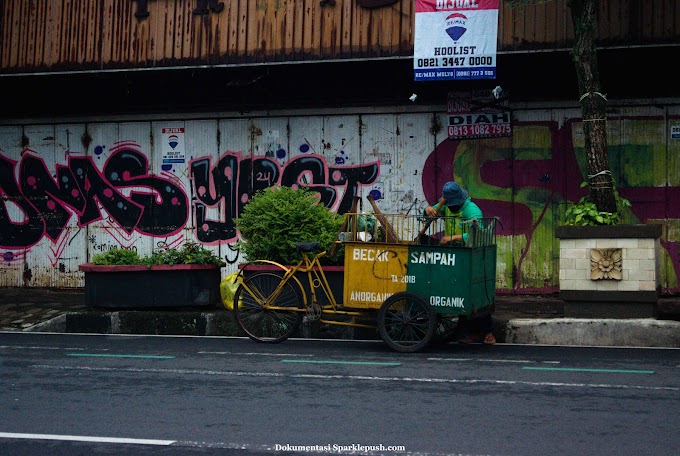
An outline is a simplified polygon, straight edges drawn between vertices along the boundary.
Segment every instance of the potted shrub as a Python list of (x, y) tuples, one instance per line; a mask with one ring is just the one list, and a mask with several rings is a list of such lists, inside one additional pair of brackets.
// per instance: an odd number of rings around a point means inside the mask
[[(260, 271), (281, 271), (280, 267), (259, 260), (265, 260), (285, 266), (295, 264), (302, 258), (296, 247), (296, 243), (318, 241), (322, 249), (330, 252), (320, 259), (335, 296), (342, 297), (344, 272), (344, 250), (341, 246), (331, 254), (331, 248), (337, 239), (343, 220), (342, 216), (332, 212), (325, 206), (319, 203), (318, 194), (304, 187), (296, 188), (277, 186), (257, 192), (244, 208), (239, 218), (234, 220), (242, 238), (236, 243), (246, 262), (238, 266), (248, 274)], [(303, 285), (308, 286), (304, 278)]]
[(87, 305), (94, 308), (132, 308), (213, 307), (221, 304), (219, 288), (220, 280), (220, 268), (225, 265), (223, 260), (195, 242), (187, 242), (180, 249), (170, 248), (163, 249), (153, 252), (149, 257), (140, 257), (136, 251), (127, 249), (117, 248), (95, 255), (90, 263), (80, 265), (80, 269), (85, 275), (85, 297)]
[[(296, 264), (302, 257), (296, 250), (296, 243), (318, 241), (323, 249), (329, 251), (336, 239), (342, 223), (342, 217), (332, 212), (318, 200), (318, 195), (305, 187), (294, 189), (290, 187), (276, 186), (257, 192), (244, 208), (239, 218), (234, 221), (243, 238), (237, 242), (237, 246), (247, 261), (264, 259), (286, 264)], [(343, 264), (343, 253), (339, 251), (322, 258), (323, 266)]]
[(624, 223), (624, 209), (630, 206), (630, 202), (619, 195), (614, 188), (617, 211), (612, 213), (599, 211), (591, 198), (590, 193), (566, 210), (564, 224), (556, 227), (556, 237), (560, 239), (559, 296), (565, 303), (564, 312), (567, 317), (629, 318), (655, 317), (660, 289), (659, 270), (660, 239), (662, 230), (661, 224), (634, 224)]

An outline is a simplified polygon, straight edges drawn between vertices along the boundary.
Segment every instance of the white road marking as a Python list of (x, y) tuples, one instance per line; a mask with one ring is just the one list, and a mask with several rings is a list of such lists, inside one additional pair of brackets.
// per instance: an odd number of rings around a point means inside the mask
[(680, 391), (680, 387), (659, 387), (634, 385), (578, 383), (544, 382), (516, 381), (512, 380), (474, 379), (429, 378), (425, 377), (416, 378), (410, 377), (389, 377), (350, 375), (302, 374), (288, 374), (273, 372), (220, 371), (197, 369), (166, 369), (134, 368), (130, 367), (122, 368), (75, 366), (32, 365), (29, 367), (40, 369), (69, 370), (110, 372), (160, 373), (178, 375), (206, 375), (229, 376), (272, 377), (316, 379), (329, 380), (354, 380), (388, 382), (408, 382), (450, 384), (477, 384), (500, 385), (515, 385), (581, 388), (623, 389), (657, 391)]
[[(230, 340), (228, 339), (241, 340), (248, 340), (247, 336), (185, 335), (141, 334), (113, 334), (91, 333), (78, 333), (44, 332), (39, 331), (33, 332), (25, 332), (13, 330), (8, 331), (4, 330), (0, 330), (0, 334), (6, 334), (14, 336), (20, 336), (32, 337), (38, 335), (55, 335), (71, 337), (81, 337), (118, 338), (122, 339), (131, 338), (188, 338)], [(589, 345), (557, 344), (520, 343), (497, 343), (498, 347), (562, 347), (583, 349), (584, 348), (598, 348), (618, 350), (668, 350), (679, 351), (680, 347), (665, 347), (631, 346)], [(315, 338), (302, 338), (295, 337), (287, 339), (287, 343), (312, 343), (319, 342), (344, 344), (361, 343), (384, 344), (383, 340), (375, 339), (337, 339)]]
[(434, 357), (430, 357), (426, 359), (428, 360), (435, 361), (458, 361), (462, 362), (467, 361), (472, 361), (475, 359), (471, 358), (450, 358)]
[(508, 363), (531, 364), (538, 363), (555, 364), (559, 364), (561, 361), (543, 361), (521, 360), (490, 359), (480, 358), (451, 358), (435, 357), (431, 357), (426, 360), (435, 361), (451, 361), (455, 362), (474, 361), (480, 362), (501, 363)]
[(230, 355), (257, 356), (274, 356), (297, 357), (313, 357), (313, 354), (303, 354), (281, 353), (268, 353), (246, 352), (240, 352), (218, 351), (199, 351), (198, 354), (207, 354)]
[[(86, 348), (70, 347), (63, 347), (41, 346), (32, 346), (10, 345), (0, 345), (0, 349), (15, 349), (38, 350), (61, 350), (78, 351), (82, 351)], [(88, 350), (93, 351), (107, 351), (110, 349), (94, 349), (88, 348)]]
[(152, 445), (163, 446), (172, 445), (178, 441), (172, 440), (138, 439), (130, 438), (101, 437), (91, 436), (77, 436), (69, 435), (47, 434), (12, 433), (0, 432), (0, 438), (15, 439), (48, 440), (71, 441), (105, 443), (118, 443), (131, 444)]

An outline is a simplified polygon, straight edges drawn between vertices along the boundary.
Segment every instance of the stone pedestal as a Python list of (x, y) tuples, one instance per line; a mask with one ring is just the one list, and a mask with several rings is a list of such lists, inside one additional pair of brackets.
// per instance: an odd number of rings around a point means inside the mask
[(559, 297), (565, 302), (564, 317), (587, 318), (656, 318), (657, 301), (660, 293), (660, 282), (659, 278), (660, 264), (660, 240), (663, 225), (651, 224), (647, 225), (586, 226), (557, 226), (556, 237), (560, 239)]

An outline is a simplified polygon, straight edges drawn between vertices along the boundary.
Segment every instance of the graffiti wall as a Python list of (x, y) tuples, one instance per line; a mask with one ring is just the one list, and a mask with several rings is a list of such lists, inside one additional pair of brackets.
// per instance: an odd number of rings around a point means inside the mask
[[(142, 256), (164, 246), (177, 246), (188, 240), (199, 242), (224, 258), (223, 276), (233, 272), (243, 258), (233, 244), (240, 238), (234, 222), (253, 193), (272, 185), (307, 186), (319, 192), (321, 202), (340, 214), (348, 211), (354, 197), (372, 195), (383, 213), (416, 214), (438, 200), (443, 183), (454, 178), (462, 184), (487, 215), (500, 217), (497, 287), (504, 292), (541, 293), (558, 291), (558, 243), (553, 234), (567, 205), (586, 194), (581, 186), (586, 174), (582, 127), (578, 110), (520, 109), (514, 111), (512, 137), (458, 141), (447, 138), (445, 113), (437, 112), (226, 118), (0, 126), (0, 287), (84, 287), (84, 278), (77, 268), (96, 254), (116, 246), (137, 250)], [(680, 116), (669, 107), (619, 108), (608, 120), (611, 169), (620, 193), (632, 202), (632, 209), (624, 215), (628, 223), (663, 223), (662, 282), (664, 291), (677, 291), (680, 272), (679, 238), (680, 208), (670, 203), (680, 197)]]

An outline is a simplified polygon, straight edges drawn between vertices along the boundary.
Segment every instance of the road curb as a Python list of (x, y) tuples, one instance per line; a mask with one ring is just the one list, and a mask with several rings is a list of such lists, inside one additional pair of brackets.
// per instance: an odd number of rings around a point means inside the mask
[(658, 347), (680, 348), (680, 322), (650, 319), (593, 319), (557, 318), (548, 320), (534, 319), (516, 319), (507, 321), (503, 328), (504, 334), (503, 341), (509, 343), (563, 345), (618, 346)]
[[(521, 319), (494, 320), (494, 331), (499, 343), (592, 346), (627, 346), (680, 348), (680, 322), (676, 321), (648, 319), (581, 319), (573, 318)], [(175, 335), (214, 336), (243, 336), (231, 312), (175, 312), (151, 311), (91, 312), (67, 313), (23, 330), (29, 332)], [(328, 328), (318, 329), (312, 325), (303, 325), (297, 336), (305, 338), (350, 339), (354, 338), (351, 331), (334, 331)], [(371, 338), (364, 330), (362, 338)]]

